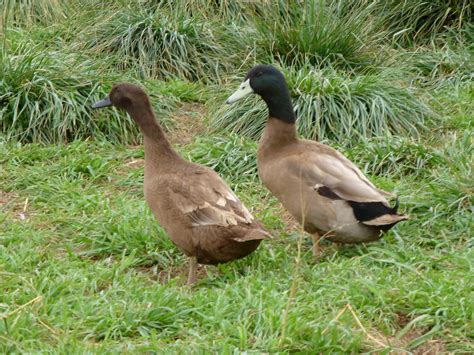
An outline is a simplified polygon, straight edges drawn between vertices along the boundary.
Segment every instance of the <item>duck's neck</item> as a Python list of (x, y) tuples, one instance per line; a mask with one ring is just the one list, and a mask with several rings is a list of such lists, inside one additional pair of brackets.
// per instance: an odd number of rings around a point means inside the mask
[(154, 172), (172, 167), (183, 160), (172, 147), (165, 134), (161, 126), (157, 121), (153, 112), (150, 106), (128, 110), (130, 115), (139, 126), (140, 130), (144, 137), (145, 163), (145, 176), (149, 172)]
[(277, 118), (270, 116), (267, 121), (266, 125), (259, 143), (260, 149), (265, 150), (269, 149), (274, 150), (281, 148), (298, 140), (297, 139), (296, 127), (294, 123), (287, 123)]
[(262, 95), (263, 100), (266, 102), (269, 110), (269, 116), (262, 136), (260, 142), (260, 149), (277, 149), (297, 140), (297, 136), (295, 122), (296, 119), (288, 89), (285, 87), (277, 93), (273, 93), (267, 96)]
[(281, 88), (277, 91), (267, 95), (263, 94), (262, 99), (266, 102), (269, 112), (269, 116), (289, 124), (295, 124), (296, 118), (292, 104), (290, 94), (288, 89), (286, 86)]

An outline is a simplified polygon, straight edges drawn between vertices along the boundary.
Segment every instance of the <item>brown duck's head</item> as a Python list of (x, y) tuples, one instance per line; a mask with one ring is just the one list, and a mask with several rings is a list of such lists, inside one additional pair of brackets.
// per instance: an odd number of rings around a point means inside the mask
[(137, 86), (133, 84), (125, 83), (120, 83), (115, 85), (114, 85), (109, 94), (105, 99), (99, 101), (92, 105), (92, 108), (101, 108), (111, 106), (113, 106), (129, 111), (136, 108), (145, 107), (150, 105), (148, 97), (144, 90)]

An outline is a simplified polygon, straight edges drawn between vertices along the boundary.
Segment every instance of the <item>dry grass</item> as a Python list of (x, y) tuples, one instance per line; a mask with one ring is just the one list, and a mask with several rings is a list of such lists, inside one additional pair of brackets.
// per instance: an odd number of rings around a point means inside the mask
[(168, 138), (172, 144), (185, 145), (192, 143), (196, 136), (204, 133), (207, 129), (205, 122), (205, 118), (207, 114), (207, 109), (203, 104), (197, 103), (184, 103), (171, 114), (169, 120), (171, 123), (172, 127), (168, 133)]

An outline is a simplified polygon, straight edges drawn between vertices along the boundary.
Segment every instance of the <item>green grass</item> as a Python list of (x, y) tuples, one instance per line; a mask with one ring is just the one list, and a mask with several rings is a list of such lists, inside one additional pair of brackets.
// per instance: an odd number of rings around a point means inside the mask
[(449, 87), (458, 82), (471, 82), (473, 78), (474, 65), (473, 56), (474, 45), (464, 40), (460, 40), (453, 43), (437, 43), (435, 42), (427, 46), (420, 46), (412, 51), (400, 51), (402, 52), (393, 51), (393, 60), (396, 62), (402, 61), (409, 67), (411, 67), (413, 72), (417, 73), (419, 85), (431, 88), (446, 85)]
[[(29, 41), (25, 42), (24, 33), (8, 33), (8, 40), (0, 50), (0, 93), (0, 130), (7, 138), (25, 142), (39, 142), (46, 143), (71, 141), (78, 138), (103, 137), (116, 142), (131, 143), (138, 142), (138, 129), (129, 117), (114, 110), (99, 113), (91, 109), (91, 105), (107, 95), (114, 82), (136, 79), (119, 77), (116, 73), (103, 74), (103, 69), (99, 63), (84, 55), (62, 51)], [(139, 83), (151, 91), (158, 112), (164, 113), (171, 108), (177, 99), (197, 100), (199, 89), (177, 81), (163, 84), (150, 81)], [(171, 89), (176, 98), (168, 93)]]
[(0, 0), (0, 27), (7, 26), (5, 25), (12, 26), (24, 25), (31, 26), (37, 24), (47, 24), (53, 22), (66, 20), (67, 17), (66, 4), (67, 1), (62, 0), (42, 1), (20, 0)]
[[(107, 6), (96, 0), (77, 2), (70, 0), (58, 0), (54, 2), (4, 1), (0, 34), (2, 44), (0, 57), (2, 80), (0, 84), (3, 105), (0, 120), (0, 129), (7, 136), (23, 142), (62, 142), (77, 138), (103, 135), (116, 141), (137, 142), (137, 131), (129, 120), (119, 120), (115, 114), (110, 116), (110, 125), (91, 119), (88, 100), (105, 94), (114, 81), (123, 80), (145, 83), (150, 91), (160, 91), (159, 86), (178, 83), (186, 90), (194, 85), (199, 88), (205, 83), (214, 87), (221, 97), (222, 87), (254, 64), (272, 62), (282, 66), (288, 77), (300, 119), (300, 131), (304, 136), (336, 139), (377, 136), (388, 130), (393, 133), (415, 135), (424, 128), (426, 119), (438, 121), (428, 100), (433, 86), (462, 78), (467, 81), (472, 79), (472, 27), (466, 19), (471, 10), (463, 0), (447, 8), (439, 2), (425, 8), (418, 16), (432, 21), (425, 26), (434, 26), (431, 42), (405, 50), (399, 48), (405, 42), (387, 38), (390, 29), (410, 33), (399, 28), (401, 19), (409, 18), (408, 23), (419, 23), (414, 17), (425, 2), (415, 1), (411, 9), (406, 3), (401, 7), (393, 3), (358, 1), (348, 4), (339, 0), (309, 1), (300, 6), (292, 6), (282, 1), (271, 7), (266, 3), (242, 3), (222, 2), (207, 6), (198, 0), (175, 6), (169, 2), (113, 2)], [(241, 131), (252, 137), (258, 136), (265, 114), (253, 101), (246, 102), (253, 107), (222, 109), (221, 101), (194, 93), (193, 101), (209, 100), (215, 127)], [(439, 18), (445, 9), (447, 18)], [(149, 85), (159, 79), (159, 85)]]
[(117, 137), (127, 137), (133, 126), (131, 120), (124, 119), (115, 114), (108, 115), (108, 123), (94, 120), (94, 112), (89, 108), (91, 104), (107, 95), (107, 90), (111, 85), (104, 86), (101, 82), (95, 69), (96, 64), (82, 57), (50, 50), (46, 52), (44, 47), (30, 43), (11, 44), (0, 49), (0, 74), (2, 78), (0, 84), (2, 108), (0, 112), (0, 129), (7, 137), (23, 141), (54, 142), (59, 141), (67, 141), (75, 137), (85, 137), (99, 133), (110, 136), (115, 133)]
[(172, 76), (190, 80), (219, 77), (219, 66), (225, 67), (229, 65), (228, 61), (219, 63), (220, 59), (226, 56), (231, 57), (229, 47), (225, 47), (226, 42), (219, 35), (219, 31), (211, 31), (212, 27), (221, 25), (216, 21), (200, 19), (196, 14), (192, 17), (186, 17), (176, 9), (171, 9), (160, 7), (156, 8), (143, 6), (131, 6), (125, 10), (107, 12), (85, 28), (86, 45), (91, 48), (106, 55), (115, 54), (117, 58), (117, 65), (123, 70), (137, 70), (141, 76), (152, 78), (164, 78)]
[(198, 137), (193, 146), (187, 149), (187, 158), (195, 162), (209, 166), (232, 184), (236, 184), (232, 187), (237, 189), (240, 182), (255, 182), (257, 179), (257, 168), (256, 164), (255, 153), (257, 146), (253, 141), (240, 136), (236, 134), (231, 133), (223, 136), (202, 137)]
[[(294, 273), (300, 235), (297, 230), (282, 232), (286, 224), (279, 219), (279, 205), (255, 179), (255, 143), (235, 135), (198, 137), (192, 145), (179, 148), (190, 158), (213, 167), (235, 187), (243, 200), (274, 234), (275, 240), (265, 242), (251, 257), (209, 270), (195, 288), (182, 287), (185, 258), (172, 244), (146, 207), (142, 193), (143, 167), (133, 164), (143, 158), (143, 149), (113, 145), (107, 142), (91, 141), (49, 146), (2, 143), (1, 148), (0, 188), (3, 203), (0, 212), (0, 257), (1, 351), (8, 352), (54, 351), (144, 351), (158, 348), (175, 353), (184, 347), (202, 351), (232, 352), (237, 350), (355, 352), (387, 349), (396, 350), (439, 349), (445, 351), (473, 351), (472, 310), (473, 281), (470, 276), (474, 258), (472, 246), (472, 185), (469, 181), (472, 171), (473, 148), (469, 125), (451, 129), (450, 121), (469, 121), (463, 110), (470, 110), (469, 91), (463, 88), (458, 108), (453, 107), (445, 128), (418, 141), (402, 138), (373, 139), (356, 144), (346, 152), (380, 186), (397, 192), (401, 196), (402, 209), (411, 214), (411, 220), (400, 225), (380, 242), (363, 246), (327, 247), (319, 264), (312, 261), (309, 242), (304, 236), (298, 272)], [(294, 279), (297, 286), (289, 311), (283, 339), (281, 322)], [(349, 310), (334, 322), (338, 312), (349, 303), (369, 335), (362, 332)], [(34, 300), (31, 304), (16, 312), (20, 306)]]
[(459, 30), (473, 25), (471, 21), (473, 13), (472, 5), (466, 0), (451, 0), (445, 1), (441, 0), (427, 1), (422, 0), (404, 1), (391, 0), (387, 1), (374, 1), (361, 0), (361, 6), (375, 3), (374, 10), (383, 20), (383, 24), (392, 38), (398, 43), (406, 45), (411, 45), (430, 41), (437, 35), (451, 29)]
[(383, 33), (377, 30), (378, 17), (371, 17), (372, 5), (358, 6), (351, 11), (345, 11), (344, 2), (337, 0), (313, 0), (304, 2), (297, 6), (285, 1), (277, 1), (276, 3), (264, 2), (258, 9), (257, 15), (253, 17), (259, 38), (259, 44), (268, 50), (272, 56), (280, 59), (287, 64), (293, 64), (297, 61), (305, 60), (314, 65), (328, 62), (341, 66), (356, 66), (370, 64), (373, 60), (369, 54), (373, 48), (383, 37)]
[[(282, 2), (270, 9), (266, 2), (144, 1), (101, 2), (97, 0), (0, 1), (0, 353), (140, 353), (144, 352), (189, 353), (345, 353), (409, 351), (413, 353), (474, 352), (473, 313), (474, 284), (473, 205), (473, 143), (472, 26), (467, 1), (307, 1), (300, 7), (288, 7)], [(302, 136), (319, 139), (345, 153), (379, 186), (400, 196), (401, 210), (410, 214), (411, 219), (398, 225), (378, 243), (337, 248), (327, 242), (320, 263), (312, 261), (311, 242), (291, 222), (278, 201), (260, 183), (255, 166), (256, 140), (265, 122), (265, 109), (258, 97), (248, 98), (229, 107), (223, 103), (254, 63), (276, 63), (288, 78)], [(155, 220), (143, 198), (143, 150), (137, 128), (126, 115), (116, 110), (91, 111), (90, 104), (103, 97), (117, 80), (141, 84), (149, 94), (160, 121), (172, 134), (183, 156), (216, 169), (274, 237), (247, 258), (203, 271), (198, 285), (185, 287), (186, 260)], [(180, 132), (173, 131), (203, 117), (203, 122), (196, 122), (198, 135), (187, 145), (180, 143)], [(192, 127), (185, 127), (185, 135), (194, 135)]]

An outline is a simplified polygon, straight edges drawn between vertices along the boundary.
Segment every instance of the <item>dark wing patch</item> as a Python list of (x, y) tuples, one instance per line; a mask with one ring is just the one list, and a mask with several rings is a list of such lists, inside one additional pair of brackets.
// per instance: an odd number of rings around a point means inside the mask
[(329, 187), (325, 186), (319, 186), (321, 187), (316, 187), (315, 189), (321, 196), (326, 197), (333, 200), (341, 200), (343, 199), (332, 190)]
[(361, 222), (368, 221), (387, 214), (396, 214), (396, 210), (393, 208), (387, 206), (380, 202), (363, 202), (347, 201), (352, 208), (355, 216), (357, 220)]
[[(407, 218), (395, 218), (398, 217), (404, 217), (404, 215), (397, 215), (398, 204), (398, 199), (393, 209), (381, 202), (359, 202), (348, 200), (345, 201), (350, 205), (357, 220), (362, 223), (367, 222), (367, 225), (375, 225), (382, 230), (386, 231), (400, 221)], [(322, 196), (334, 200), (345, 200), (333, 191), (333, 190), (326, 186), (321, 185), (319, 186), (315, 186), (315, 191)], [(383, 216), (392, 217), (382, 221), (376, 219)], [(372, 224), (368, 222), (372, 220)]]

